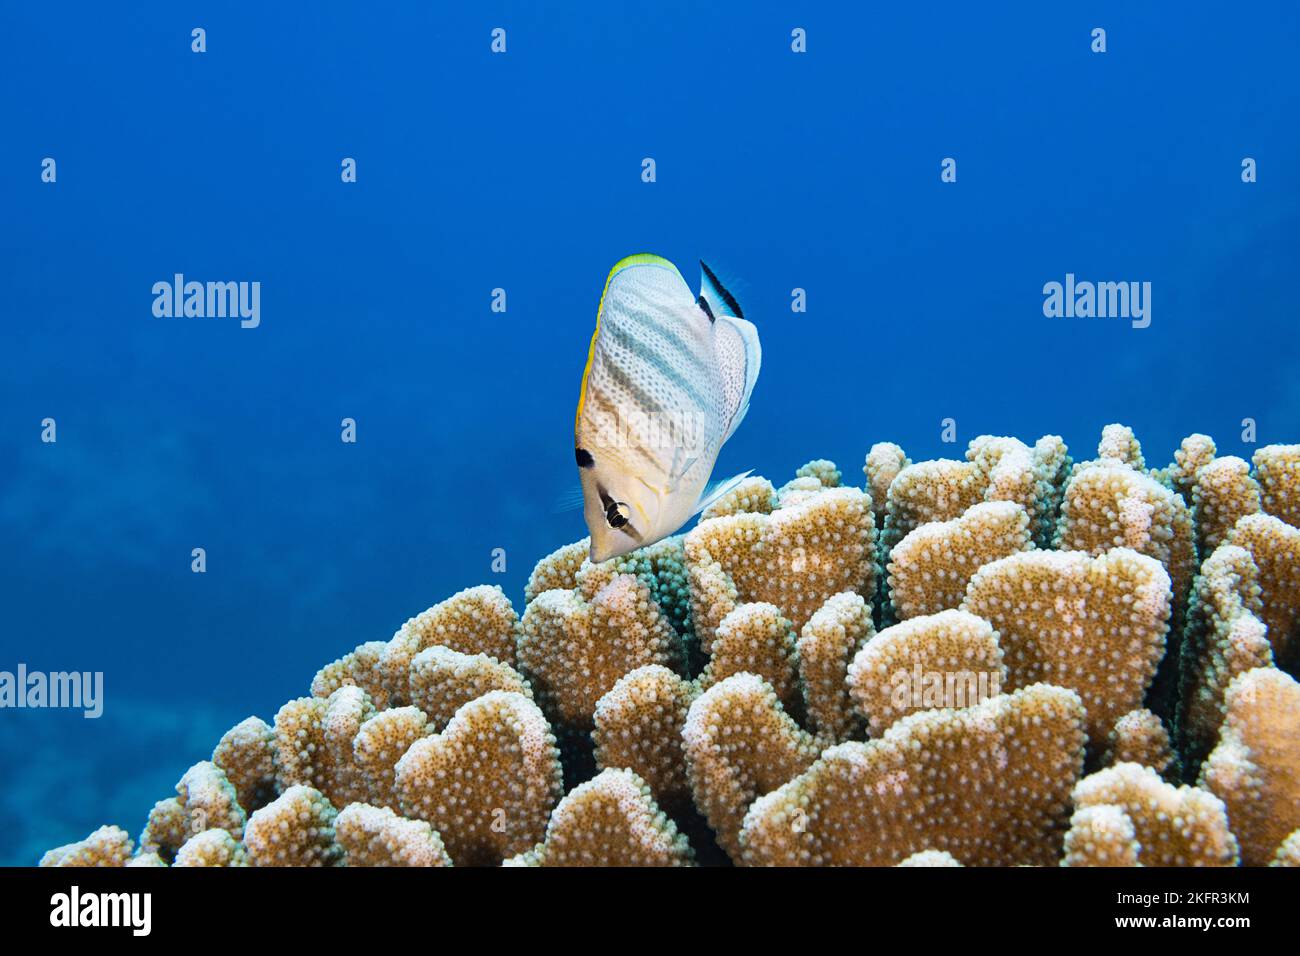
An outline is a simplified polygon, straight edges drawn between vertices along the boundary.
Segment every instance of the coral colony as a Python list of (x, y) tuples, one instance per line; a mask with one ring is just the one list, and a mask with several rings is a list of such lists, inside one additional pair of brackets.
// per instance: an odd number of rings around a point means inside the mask
[(499, 587), (471, 587), (406, 622), (388, 642), (367, 642), (316, 673), (308, 695), (285, 703), (270, 725), (254, 716), (237, 725), (154, 806), (139, 842), (112, 825), (45, 855), (42, 865), (217, 866), (740, 865), (1079, 866), (1300, 866), (1300, 687), (1291, 675), (1300, 659), (1300, 445), (1260, 447), (1252, 461), (1220, 456), (1208, 436), (1187, 437), (1169, 468), (1149, 469), (1130, 429), (1106, 427), (1095, 460), (1073, 463), (1061, 439), (976, 438), (960, 460), (910, 462), (897, 444), (876, 444), (866, 457), (865, 488), (846, 486), (832, 462), (812, 461), (781, 487), (753, 476), (714, 504), (691, 532), (596, 566), (582, 540), (544, 557), (529, 579), (522, 618)]

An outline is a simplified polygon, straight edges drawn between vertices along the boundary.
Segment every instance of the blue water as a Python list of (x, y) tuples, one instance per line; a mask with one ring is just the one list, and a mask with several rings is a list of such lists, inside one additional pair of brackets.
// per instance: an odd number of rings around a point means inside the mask
[[(723, 451), (715, 476), (752, 468), (780, 483), (808, 458), (831, 457), (855, 480), (871, 442), (895, 439), (916, 459), (959, 456), (976, 434), (1063, 435), (1076, 458), (1090, 457), (1104, 423), (1132, 424), (1156, 465), (1192, 430), (1213, 434), (1222, 454), (1250, 455), (1240, 421), (1255, 418), (1261, 444), (1300, 438), (1296, 278), (1300, 136), (1300, 7), (1284, 1), (1229, 7), (1002, 5), (587, 4), (326, 4), (321, 8), (146, 2), (126, 6), (5, 4), (0, 10), (0, 311), (0, 669), (104, 671), (105, 714), (0, 710), (0, 863), (33, 862), (42, 850), (112, 821), (137, 834), (148, 810), (231, 724), (304, 693), (316, 668), (364, 640), (385, 639), (408, 617), (467, 585), (498, 582), (522, 607), (522, 585), (538, 557), (585, 534), (579, 512), (555, 514), (551, 503), (574, 483), (573, 410), (601, 287), (612, 263), (639, 250), (668, 256), (692, 279), (702, 256), (724, 277), (761, 331), (765, 364), (745, 425)], [(1044, 318), (1042, 286), (1070, 272), (1082, 279), (1150, 281), (1152, 321)], [(261, 321), (153, 317), (151, 286), (173, 277), (261, 282)], [(507, 29), (507, 53), (490, 53), (490, 30)], [(1090, 52), (1090, 30), (1107, 28), (1107, 53)], [(791, 28), (806, 28), (808, 53), (790, 51)], [(1257, 159), (1258, 183), (1241, 182), (1242, 157)], [(358, 182), (341, 183), (342, 158), (356, 158)], [(207, 29), (207, 53), (190, 52), (194, 26)], [(956, 419), (958, 444), (940, 441), (941, 420)], [(356, 419), (358, 442), (340, 441), (342, 418)], [(957, 159), (957, 182), (940, 182), (943, 158)], [(57, 182), (41, 182), (42, 158), (57, 160)], [(58, 443), (40, 441), (44, 418), (56, 419)], [(206, 549), (207, 573), (190, 572), (195, 547)], [(791, 312), (792, 289), (806, 289), (807, 312)], [(644, 157), (655, 158), (657, 182), (640, 181)], [(493, 288), (506, 289), (507, 312), (491, 311)], [(506, 572), (492, 572), (492, 549), (505, 548)]]

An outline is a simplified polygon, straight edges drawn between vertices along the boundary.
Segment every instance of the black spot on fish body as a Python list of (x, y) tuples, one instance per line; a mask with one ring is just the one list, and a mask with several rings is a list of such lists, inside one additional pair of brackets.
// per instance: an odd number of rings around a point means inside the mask
[(577, 465), (581, 468), (587, 468), (594, 467), (595, 462), (590, 452), (582, 448), (575, 448), (575, 456)]

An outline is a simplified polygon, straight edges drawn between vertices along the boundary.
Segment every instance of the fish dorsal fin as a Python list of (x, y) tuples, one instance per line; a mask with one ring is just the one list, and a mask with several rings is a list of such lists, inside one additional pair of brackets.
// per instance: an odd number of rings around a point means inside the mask
[(761, 365), (761, 348), (755, 325), (742, 318), (720, 315), (715, 324), (715, 339), (719, 370), (722, 376), (724, 400), (727, 411), (723, 443), (734, 434), (746, 414)]
[(734, 296), (725, 288), (711, 268), (701, 259), (701, 286), (700, 297), (707, 305), (706, 310), (712, 320), (724, 316), (743, 318), (743, 312)]
[(700, 513), (720, 498), (734, 489), (742, 481), (753, 473), (751, 469), (727, 479), (711, 482), (704, 490), (694, 508), (692, 515)]

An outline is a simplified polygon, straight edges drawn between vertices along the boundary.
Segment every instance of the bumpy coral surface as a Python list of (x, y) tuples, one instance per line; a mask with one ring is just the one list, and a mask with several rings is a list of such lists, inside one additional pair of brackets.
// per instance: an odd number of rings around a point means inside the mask
[(636, 774), (628, 770), (606, 769), (593, 779), (574, 788), (555, 809), (547, 827), (545, 840), (534, 849), (507, 862), (512, 866), (575, 867), (603, 866), (654, 867), (691, 865), (692, 855), (686, 839), (678, 833), (675, 825), (657, 806), (649, 789)]
[(872, 737), (879, 737), (896, 721), (919, 710), (968, 707), (999, 694), (1007, 676), (997, 634), (987, 620), (956, 609), (911, 619), (884, 629), (858, 652), (848, 669), (847, 684), (856, 708), (866, 720)]
[(1009, 690), (1045, 680), (1078, 691), (1086, 707), (1088, 736), (1096, 743), (1103, 742), (1118, 716), (1140, 706), (1162, 655), (1170, 604), (1170, 578), (1160, 563), (1123, 546), (1093, 558), (1079, 551), (1031, 551), (994, 561), (974, 573), (962, 608), (989, 621), (996, 630), (1005, 655)]
[(427, 822), (403, 818), (387, 807), (377, 807), (361, 803), (352, 803), (339, 814), (335, 821), (337, 840), (345, 854), (345, 861), (348, 866), (377, 867), (448, 867), (452, 865), (439, 836)]
[(911, 461), (898, 444), (879, 442), (865, 456), (863, 488), (850, 487), (833, 461), (811, 460), (782, 485), (751, 475), (712, 504), (694, 528), (608, 562), (591, 564), (587, 539), (563, 546), (539, 561), (517, 606), (499, 587), (470, 587), (411, 617), (389, 638), (331, 650), (304, 697), (288, 700), (269, 722), (252, 716), (233, 726), (150, 810), (136, 853), (126, 830), (110, 825), (44, 855), (42, 866), (684, 866), (688, 865), (1109, 866), (1300, 866), (1300, 446), (1277, 444), (1223, 456), (1209, 435), (1189, 435), (1162, 469), (1127, 426), (1107, 425), (1092, 460), (1075, 465), (1062, 438), (975, 437), (960, 460)]
[(320, 791), (301, 785), (293, 785), (286, 789), (276, 800), (254, 813), (248, 822), (244, 840), (248, 863), (253, 866), (333, 866), (341, 862), (342, 850), (335, 841), (334, 823), (338, 812)]
[(784, 710), (771, 686), (754, 674), (736, 674), (711, 688), (692, 703), (683, 732), (688, 770), (695, 801), (716, 833), (718, 841), (734, 860), (740, 857), (739, 833), (746, 810), (756, 798), (771, 791), (803, 771), (816, 759), (817, 747), (812, 736), (802, 730)]
[(441, 734), (416, 741), (396, 763), (396, 788), (404, 815), (428, 821), (438, 832), (456, 865), (494, 864), (527, 849), (542, 838), (550, 811), (561, 796), (561, 769), (555, 739), (541, 711), (529, 698), (515, 692), (493, 691), (463, 706)]
[(691, 704), (698, 693), (698, 688), (662, 665), (648, 665), (627, 673), (597, 703), (594, 714), (595, 729), (593, 733), (596, 763), (603, 768), (626, 768), (635, 771), (649, 787), (660, 805), (675, 808), (687, 802), (690, 794), (687, 776), (682, 734)]
[(1202, 769), (1202, 783), (1226, 804), (1230, 826), (1240, 842), (1243, 861), (1249, 865), (1266, 865), (1290, 833), (1300, 825), (1300, 684), (1276, 668), (1259, 668), (1238, 676), (1228, 688), (1225, 698), (1226, 718), (1218, 744)]
[[(1107, 806), (1118, 808), (1130, 819), (1139, 848), (1137, 863), (1144, 866), (1228, 866), (1237, 863), (1238, 844), (1229, 829), (1223, 802), (1206, 790), (1188, 786), (1175, 787), (1163, 781), (1153, 769), (1130, 763), (1123, 763), (1091, 775), (1080, 782), (1073, 792), (1074, 805), (1080, 809)], [(1094, 824), (1092, 836), (1084, 839), (1100, 839)]]
[(753, 865), (891, 865), (925, 849), (943, 849), (964, 865), (1045, 865), (1059, 860), (1072, 786), (1078, 778), (1083, 758), (1083, 709), (1077, 694), (1061, 688), (1041, 684), (964, 709), (920, 712), (895, 723), (878, 741), (844, 743), (828, 749), (806, 772), (751, 803), (738, 839), (746, 862)]
[(858, 731), (861, 721), (853, 711), (848, 678), (848, 669), (854, 657), (875, 635), (871, 606), (858, 594), (847, 592), (830, 597), (804, 627), (797, 645), (805, 714), (811, 731), (831, 743), (848, 739)]
[(710, 653), (719, 624), (742, 603), (768, 603), (778, 608), (798, 631), (830, 596), (847, 591), (869, 596), (875, 591), (875, 532), (869, 495), (854, 488), (829, 488), (768, 514), (746, 513), (703, 521), (686, 536), (686, 557), (690, 575), (694, 625), (703, 652)]
[(931, 522), (918, 526), (891, 550), (888, 576), (889, 594), (896, 617), (901, 620), (961, 606), (971, 576), (985, 564), (1032, 548), (1029, 517), (1022, 506), (1008, 500), (975, 504), (958, 517), (946, 522)]

